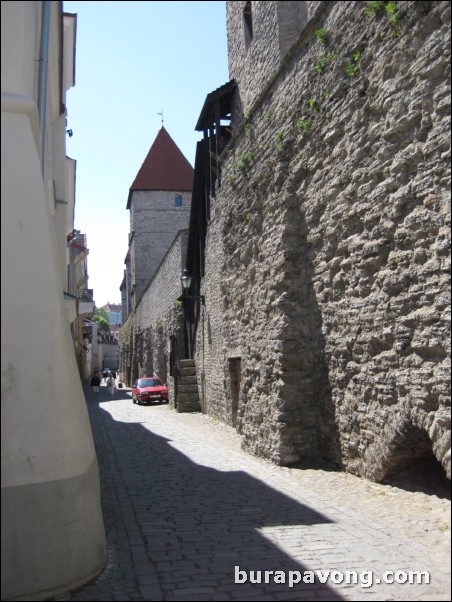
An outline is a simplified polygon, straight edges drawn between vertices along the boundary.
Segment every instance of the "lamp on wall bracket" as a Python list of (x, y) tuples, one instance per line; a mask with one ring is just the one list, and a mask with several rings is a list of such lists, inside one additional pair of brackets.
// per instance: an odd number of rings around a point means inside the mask
[(205, 301), (204, 295), (192, 296), (188, 294), (193, 280), (188, 271), (185, 267), (181, 276), (182, 291), (183, 293), (181, 300), (188, 299), (195, 299), (200, 300), (202, 305), (204, 305)]
[(189, 290), (191, 286), (192, 281), (192, 277), (190, 276), (188, 271), (186, 267), (184, 269), (181, 276), (181, 280), (182, 288), (184, 293), (188, 293)]

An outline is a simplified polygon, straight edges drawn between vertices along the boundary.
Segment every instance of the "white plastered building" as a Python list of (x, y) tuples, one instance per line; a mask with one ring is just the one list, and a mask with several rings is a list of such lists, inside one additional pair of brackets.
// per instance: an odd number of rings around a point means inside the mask
[(98, 467), (85, 400), (77, 366), (70, 326), (76, 315), (76, 302), (67, 294), (67, 235), (73, 228), (75, 189), (75, 164), (66, 155), (66, 92), (74, 83), (76, 15), (63, 15), (62, 2), (4, 1), (1, 5), (1, 112), (2, 322), (1, 363), (2, 369), (2, 599), (45, 599), (89, 581), (101, 571), (106, 561), (106, 545), (100, 502)]

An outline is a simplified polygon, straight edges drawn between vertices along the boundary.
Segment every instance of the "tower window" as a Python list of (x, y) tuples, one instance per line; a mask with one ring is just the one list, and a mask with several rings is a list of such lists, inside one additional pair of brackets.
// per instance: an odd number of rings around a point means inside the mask
[(175, 198), (175, 206), (177, 207), (181, 207), (182, 205), (182, 196), (180, 195), (176, 195)]
[(252, 9), (251, 5), (251, 1), (247, 1), (244, 8), (243, 13), (245, 29), (245, 41), (247, 48), (249, 45), (253, 37)]

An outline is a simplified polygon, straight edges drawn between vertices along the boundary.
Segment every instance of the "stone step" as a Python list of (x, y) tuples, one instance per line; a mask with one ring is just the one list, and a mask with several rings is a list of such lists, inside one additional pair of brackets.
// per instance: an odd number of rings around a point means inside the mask
[(189, 384), (182, 381), (180, 381), (178, 385), (178, 390), (179, 394), (198, 394), (198, 385), (196, 384)]
[(177, 405), (176, 409), (178, 413), (187, 412), (200, 412), (201, 408), (197, 381), (195, 360), (192, 359), (188, 360), (180, 360), (179, 364), (180, 372), (180, 379), (178, 384)]
[(191, 359), (183, 359), (178, 361), (181, 368), (184, 367), (195, 367), (195, 360)]
[(184, 368), (180, 368), (180, 376), (183, 377), (187, 376), (188, 377), (196, 376), (196, 368), (194, 367), (186, 367)]
[(182, 403), (199, 403), (199, 397), (198, 393), (183, 393), (179, 392), (177, 398), (177, 404)]
[(185, 375), (179, 379), (180, 386), (187, 385), (197, 385), (198, 381), (196, 375)]
[(201, 411), (201, 407), (199, 401), (197, 402), (188, 403), (182, 402), (183, 403), (178, 403), (176, 410), (178, 413), (199, 412)]

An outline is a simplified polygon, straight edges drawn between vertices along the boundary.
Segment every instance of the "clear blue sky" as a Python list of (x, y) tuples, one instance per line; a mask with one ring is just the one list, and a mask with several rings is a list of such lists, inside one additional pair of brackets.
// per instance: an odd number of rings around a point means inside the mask
[(93, 289), (97, 308), (109, 303), (120, 303), (120, 288), (127, 250), (130, 216), (126, 207), (129, 189), (162, 124), (160, 113), (163, 108), (164, 127), (193, 166), (196, 143), (203, 135), (194, 129), (207, 94), (228, 81), (226, 18), (225, 2), (211, 1), (145, 1), (131, 2), (63, 1), (65, 12), (77, 13), (76, 74), (75, 87), (69, 90), (67, 96), (67, 128), (73, 130), (73, 136), (67, 139), (67, 155), (77, 161), (75, 227), (87, 235), (89, 287)]

